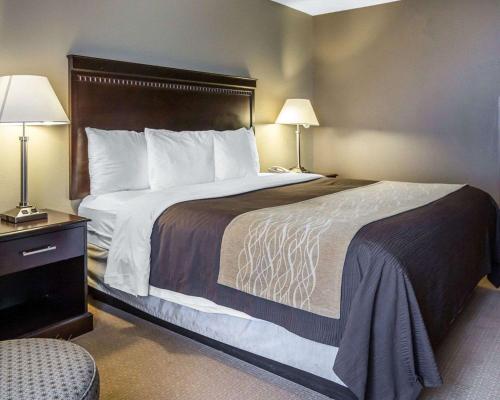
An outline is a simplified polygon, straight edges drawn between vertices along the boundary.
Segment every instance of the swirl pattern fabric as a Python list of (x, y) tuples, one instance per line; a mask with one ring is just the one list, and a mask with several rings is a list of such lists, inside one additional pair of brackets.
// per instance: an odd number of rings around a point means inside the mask
[(250, 224), (243, 243), (243, 247), (238, 256), (238, 270), (236, 278), (236, 288), (245, 292), (259, 295), (277, 302), (293, 305), (294, 308), (311, 309), (310, 298), (316, 286), (316, 270), (319, 260), (319, 245), (320, 237), (331, 225), (331, 220), (326, 220), (319, 215), (305, 216), (303, 220), (297, 219), (295, 215), (281, 213), (281, 215), (265, 215)]
[(339, 319), (340, 315), (341, 288), (343, 267), (350, 242), (361, 228), (370, 223), (426, 205), (460, 189), (462, 185), (408, 183), (384, 181), (365, 186), (315, 198), (292, 204), (252, 211), (241, 215), (232, 220), (225, 230), (222, 242), (218, 283), (262, 298), (327, 317)]

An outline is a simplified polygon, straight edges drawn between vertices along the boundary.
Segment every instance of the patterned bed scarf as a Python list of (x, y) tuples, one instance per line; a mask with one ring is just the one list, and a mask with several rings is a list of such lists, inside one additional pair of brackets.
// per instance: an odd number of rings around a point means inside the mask
[(323, 316), (338, 319), (340, 315), (341, 288), (343, 267), (349, 245), (356, 233), (364, 226), (373, 222), (427, 205), (460, 189), (463, 185), (409, 183), (382, 181), (370, 185), (318, 197), (292, 204), (251, 211), (236, 217), (226, 228), (222, 242), (218, 283), (252, 295)]

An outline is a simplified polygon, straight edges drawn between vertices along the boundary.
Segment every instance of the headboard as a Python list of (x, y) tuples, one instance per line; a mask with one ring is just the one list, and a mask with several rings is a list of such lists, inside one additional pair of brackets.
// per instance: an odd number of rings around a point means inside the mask
[(253, 126), (256, 79), (237, 77), (208, 73), (73, 55), (69, 55), (69, 88), (71, 131), (70, 142), (70, 199), (81, 199), (90, 193), (86, 127), (143, 131), (144, 127), (176, 130), (226, 130)]

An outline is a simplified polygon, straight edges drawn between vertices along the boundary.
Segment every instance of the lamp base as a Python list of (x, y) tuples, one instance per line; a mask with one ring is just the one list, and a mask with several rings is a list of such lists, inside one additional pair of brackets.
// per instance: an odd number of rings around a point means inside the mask
[(297, 173), (308, 173), (310, 172), (303, 167), (301, 165), (300, 167), (296, 167), (290, 168), (290, 172)]
[(10, 223), (16, 224), (29, 221), (49, 218), (47, 212), (38, 210), (37, 208), (30, 206), (24, 207), (17, 207), (1, 214), (0, 215), (1, 220), (6, 221)]

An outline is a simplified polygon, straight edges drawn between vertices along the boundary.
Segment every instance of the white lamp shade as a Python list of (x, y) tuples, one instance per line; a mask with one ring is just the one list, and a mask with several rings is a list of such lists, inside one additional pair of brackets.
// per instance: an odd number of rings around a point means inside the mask
[(47, 78), (43, 76), (25, 75), (0, 76), (0, 123), (24, 123), (33, 125), (42, 124), (68, 124), (69, 120), (56, 95)]
[(312, 106), (310, 100), (306, 99), (287, 99), (275, 123), (282, 124), (305, 125), (315, 126), (319, 126), (319, 123)]

